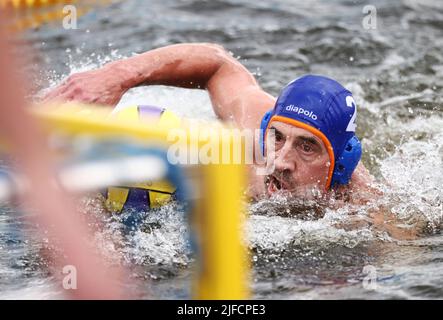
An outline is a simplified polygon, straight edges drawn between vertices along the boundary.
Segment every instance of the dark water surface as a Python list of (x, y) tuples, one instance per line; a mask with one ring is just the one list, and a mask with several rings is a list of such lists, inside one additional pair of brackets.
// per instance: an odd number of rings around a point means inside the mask
[[(305, 73), (323, 74), (337, 79), (352, 91), (358, 105), (357, 132), (364, 146), (363, 162), (380, 181), (388, 180), (391, 184), (380, 203), (408, 224), (425, 224), (423, 235), (415, 241), (398, 241), (369, 227), (347, 230), (335, 226), (337, 222), (346, 222), (351, 208), (327, 211), (321, 220), (307, 221), (275, 214), (270, 203), (253, 204), (246, 228), (254, 269), (252, 287), (255, 298), (302, 299), (328, 299), (443, 298), (443, 238), (441, 234), (443, 166), (443, 3), (439, 1), (369, 1), (377, 10), (377, 28), (371, 31), (362, 27), (364, 1), (301, 1), (279, 0), (268, 1), (234, 0), (135, 1), (127, 0), (89, 13), (78, 20), (79, 30), (65, 30), (59, 25), (45, 26), (25, 34), (25, 41), (33, 50), (26, 71), (34, 74), (36, 89), (46, 88), (70, 73), (93, 68), (106, 62), (161, 46), (185, 42), (215, 42), (221, 44), (255, 74), (263, 88), (275, 96), (288, 81)], [(173, 207), (166, 207), (147, 219), (158, 227), (148, 232), (137, 232), (117, 246), (110, 241), (119, 227), (116, 222), (96, 234), (96, 240), (110, 256), (116, 256), (130, 265), (137, 279), (148, 279), (142, 289), (148, 297), (169, 298), (188, 298), (192, 260), (186, 241), (187, 228), (181, 212)], [(59, 296), (59, 290), (45, 273), (44, 263), (37, 256), (44, 243), (23, 235), (21, 230), (34, 230), (18, 213), (6, 208), (0, 210), (0, 247), (4, 253), (0, 258), (0, 298), (51, 298)], [(207, 95), (197, 90), (152, 87), (135, 89), (126, 94), (121, 104), (150, 103), (166, 105), (181, 115), (214, 118)], [(372, 204), (359, 208), (358, 215), (365, 217)], [(95, 205), (92, 200), (85, 200), (85, 206), (94, 212)], [(365, 283), (370, 276), (376, 280), (376, 288)]]

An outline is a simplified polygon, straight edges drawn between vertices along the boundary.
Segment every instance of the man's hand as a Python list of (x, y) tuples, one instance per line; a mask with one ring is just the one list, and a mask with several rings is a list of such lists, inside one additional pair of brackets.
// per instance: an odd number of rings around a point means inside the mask
[(127, 88), (123, 86), (118, 70), (106, 66), (101, 69), (73, 74), (63, 81), (60, 85), (53, 89), (44, 96), (42, 102), (44, 103), (56, 101), (76, 101), (86, 103), (115, 106), (120, 100)]

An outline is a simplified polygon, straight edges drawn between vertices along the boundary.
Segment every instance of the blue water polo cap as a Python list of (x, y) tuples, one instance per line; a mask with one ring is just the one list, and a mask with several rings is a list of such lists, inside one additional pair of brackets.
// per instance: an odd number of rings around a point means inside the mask
[(265, 153), (266, 133), (271, 122), (278, 121), (293, 125), (307, 130), (319, 137), (324, 142), (331, 162), (326, 188), (327, 189), (336, 184), (347, 184), (361, 157), (361, 145), (355, 134), (357, 109), (351, 92), (334, 80), (323, 76), (313, 75), (306, 75), (289, 83), (282, 91), (273, 109), (268, 111), (264, 116), (261, 123), (261, 131), (260, 142), (263, 154)]

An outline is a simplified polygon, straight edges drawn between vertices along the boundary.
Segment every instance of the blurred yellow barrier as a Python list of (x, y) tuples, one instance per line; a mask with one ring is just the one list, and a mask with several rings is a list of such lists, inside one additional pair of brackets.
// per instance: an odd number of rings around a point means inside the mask
[(246, 299), (249, 295), (247, 284), (249, 267), (246, 255), (246, 249), (238, 244), (242, 243), (242, 213), (244, 209), (240, 200), (243, 190), (245, 175), (244, 169), (237, 165), (227, 164), (202, 166), (201, 180), (200, 184), (205, 193), (197, 204), (197, 235), (201, 236), (199, 243), (200, 252), (198, 276), (194, 290), (197, 299)]
[[(244, 211), (242, 198), (246, 177), (246, 172), (244, 164), (219, 164), (200, 165), (198, 199), (195, 205), (195, 211), (193, 217), (199, 251), (198, 264), (198, 276), (194, 284), (194, 296), (198, 299), (248, 299), (249, 266), (246, 249), (242, 243), (243, 237), (242, 215)], [(33, 111), (34, 115), (41, 120), (46, 130), (78, 135), (91, 135), (98, 138), (130, 138), (145, 144), (162, 143), (165, 147), (175, 142), (168, 140), (169, 128), (121, 119), (109, 118), (109, 108), (93, 107), (76, 104), (68, 104), (62, 107), (52, 108), (38, 108)], [(232, 131), (220, 126), (211, 125), (200, 129), (207, 130), (220, 145), (221, 151), (227, 142), (232, 152), (238, 142)], [(184, 123), (181, 129), (188, 133), (186, 144), (193, 144), (201, 148), (206, 142), (192, 140), (191, 128)], [(221, 130), (212, 130), (219, 127)]]

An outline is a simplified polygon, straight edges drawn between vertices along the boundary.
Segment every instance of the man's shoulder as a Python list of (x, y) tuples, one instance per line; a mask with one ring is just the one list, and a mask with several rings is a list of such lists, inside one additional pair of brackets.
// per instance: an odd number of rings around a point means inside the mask
[(348, 185), (340, 187), (337, 191), (337, 196), (349, 203), (354, 204), (365, 204), (381, 196), (382, 192), (377, 188), (376, 180), (365, 167), (361, 162), (353, 173), (350, 181)]

